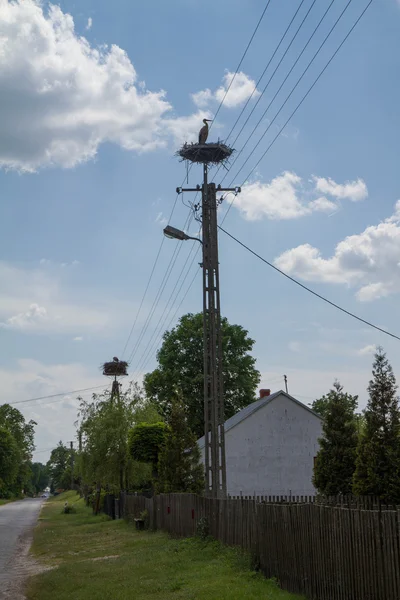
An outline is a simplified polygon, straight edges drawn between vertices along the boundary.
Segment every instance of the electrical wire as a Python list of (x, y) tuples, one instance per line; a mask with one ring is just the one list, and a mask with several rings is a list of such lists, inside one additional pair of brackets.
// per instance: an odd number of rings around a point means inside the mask
[[(236, 156), (233, 162), (226, 172), (230, 171), (254, 134), (258, 127), (265, 117), (268, 111), (303, 55), (333, 5), (336, 0), (331, 0), (331, 1), (321, 18), (309, 37), (295, 61), (265, 110), (244, 144)], [(314, 4), (313, 3), (306, 14), (303, 20), (292, 39), (286, 51), (278, 64), (266, 86), (262, 92), (256, 103), (235, 139), (232, 145), (234, 145), (254, 111), (258, 103), (287, 53), (290, 47), (306, 19)], [(310, 62), (306, 69), (286, 99), (280, 110), (282, 110), (286, 102), (295, 90), (298, 84), (304, 76), (315, 58), (325, 43), (337, 24), (336, 22), (334, 26), (312, 60)], [(228, 173), (226, 173), (222, 181), (224, 180)], [(352, 0), (351, 0), (345, 9), (346, 10)], [(279, 115), (279, 111), (274, 119)], [(338, 20), (339, 21), (342, 15), (341, 14)]]
[[(306, 99), (327, 69), (338, 53), (353, 31), (367, 11), (374, 0), (370, 0), (345, 37), (330, 58), (295, 108), (273, 139), (265, 151), (244, 180), (242, 187), (244, 186), (271, 148), (296, 113), (302, 105)], [(235, 179), (241, 171), (255, 150), (282, 109), (283, 105), (269, 125), (257, 144), (254, 148), (245, 162), (237, 173)], [(223, 223), (230, 211), (235, 200), (234, 198), (227, 211), (222, 222)], [(288, 98), (287, 97), (284, 104), (285, 104)], [(344, 10), (346, 10), (347, 5)]]
[[(211, 123), (210, 130), (214, 123), (223, 105), (227, 95), (236, 77), (257, 32), (270, 4), (271, 0), (268, 0), (253, 32), (231, 80), (220, 103), (214, 116), (213, 122)], [(158, 251), (149, 277), (138, 309), (135, 316), (134, 321), (122, 352), (122, 357), (124, 356), (136, 326), (142, 307), (156, 268), (162, 249), (164, 242), (164, 237), (161, 241), (160, 246)], [(177, 194), (168, 222), (169, 225), (174, 212), (179, 194)], [(192, 163), (187, 174), (182, 183), (182, 187), (193, 165)]]
[(264, 9), (253, 32), (244, 52), (241, 58), (234, 74), (230, 82), (220, 103), (215, 114), (209, 130), (211, 130), (212, 126), (218, 115), (221, 108), (232, 85), (237, 75), (245, 57), (246, 57), (248, 51), (257, 32), (260, 25), (265, 15), (270, 4), (271, 0), (268, 0)]
[(103, 388), (104, 390), (105, 385), (100, 385), (102, 386), (97, 386), (86, 388), (71, 391), (63, 393), (59, 393), (45, 396), (38, 397), (24, 400), (22, 400), (6, 403), (12, 405), (30, 402), (33, 402), (39, 400), (53, 398), (57, 397), (70, 395), (82, 392), (90, 391), (96, 389)]
[[(121, 356), (122, 358), (125, 354), (127, 347), (132, 336), (145, 299), (147, 293), (154, 274), (163, 246), (166, 237), (163, 236), (149, 277), (143, 294), (141, 300), (139, 307), (136, 313), (134, 321), (127, 339)], [(171, 220), (175, 210), (179, 194), (177, 193), (170, 215), (168, 221), (168, 225)]]
[(229, 237), (256, 257), (273, 269), (291, 281), (316, 297), (351, 317), (387, 335), (400, 341), (400, 337), (360, 317), (331, 301), (300, 282), (277, 267), (268, 261), (234, 236), (227, 231), (222, 226), (218, 226), (219, 229)]
[[(248, 122), (268, 88), (269, 85), (284, 59), (312, 9), (316, 2), (316, 0), (313, 1), (303, 19), (272, 74), (242, 126), (231, 145), (233, 147), (243, 131)], [(247, 100), (224, 142), (227, 143), (241, 117), (246, 109), (252, 97), (257, 90), (259, 85), (285, 38), (291, 27), (305, 0), (302, 0), (280, 40), (267, 64), (255, 85), (250, 96)], [(215, 174), (215, 178), (221, 168), (221, 165), (220, 164)]]
[[(182, 245), (178, 244), (175, 248), (172, 256), (157, 293), (152, 306), (139, 336), (128, 360), (128, 363), (131, 363), (135, 356), (141, 344), (156, 310), (162, 295), (166, 287), (167, 283), (176, 263), (176, 261), (182, 249)], [(189, 227), (193, 217), (193, 213), (188, 215), (183, 228)]]
[[(145, 367), (148, 363), (156, 346), (158, 349), (159, 344), (162, 339), (165, 325), (175, 305), (184, 284), (191, 270), (193, 264), (197, 256), (198, 252), (194, 253), (192, 260), (187, 270), (185, 275), (181, 281), (181, 285), (177, 291), (168, 311), (168, 306), (182, 276), (191, 254), (199, 242), (194, 241), (191, 249), (183, 266), (177, 281), (164, 310), (159, 320), (154, 332), (139, 361), (135, 376), (137, 376)], [(176, 310), (166, 330), (169, 330), (170, 324), (172, 322), (177, 311)], [(188, 289), (178, 307), (180, 307), (189, 290)]]

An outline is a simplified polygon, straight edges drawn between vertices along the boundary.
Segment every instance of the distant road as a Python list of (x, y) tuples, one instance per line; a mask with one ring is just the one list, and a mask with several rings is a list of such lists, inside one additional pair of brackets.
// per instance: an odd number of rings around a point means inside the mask
[(14, 559), (21, 548), (21, 540), (29, 535), (32, 529), (36, 524), (43, 500), (38, 498), (13, 502), (0, 506), (0, 598), (3, 598), (2, 593), (18, 574), (15, 571), (15, 563)]

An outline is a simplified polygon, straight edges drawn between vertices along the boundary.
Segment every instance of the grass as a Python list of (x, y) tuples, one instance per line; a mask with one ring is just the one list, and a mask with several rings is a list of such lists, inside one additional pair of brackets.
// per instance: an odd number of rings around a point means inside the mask
[[(32, 551), (40, 561), (57, 567), (28, 580), (27, 600), (84, 600), (124, 600), (128, 599), (159, 600), (250, 600), (254, 599), (271, 600), (301, 600), (299, 596), (292, 595), (279, 589), (275, 582), (264, 579), (261, 575), (251, 570), (249, 560), (236, 550), (224, 547), (216, 542), (206, 542), (196, 539), (174, 540), (163, 533), (139, 532), (123, 521), (110, 521), (106, 516), (94, 517), (74, 492), (68, 492), (46, 502), (39, 524), (35, 531)], [(76, 514), (62, 514), (63, 504), (67, 499), (76, 509)]]
[(0, 506), (22, 499), (22, 497), (14, 497), (10, 499), (1, 499), (0, 497)]

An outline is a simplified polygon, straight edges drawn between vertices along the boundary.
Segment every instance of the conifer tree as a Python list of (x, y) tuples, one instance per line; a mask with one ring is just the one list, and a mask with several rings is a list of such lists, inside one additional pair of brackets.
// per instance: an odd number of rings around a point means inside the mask
[(358, 439), (357, 432), (357, 424), (354, 411), (357, 405), (358, 397), (343, 392), (343, 387), (336, 381), (332, 389), (324, 398), (326, 402), (323, 429), (323, 437), (319, 440), (320, 446), (316, 459), (314, 470), (313, 484), (322, 495), (351, 494), (353, 476), (355, 468), (356, 452)]
[(353, 492), (357, 495), (370, 495), (377, 496), (387, 502), (400, 503), (400, 413), (398, 399), (396, 395), (397, 387), (392, 368), (381, 347), (377, 349), (373, 366), (373, 378), (368, 385), (369, 399), (364, 415), (365, 421), (363, 432), (358, 445), (356, 467), (353, 482)]

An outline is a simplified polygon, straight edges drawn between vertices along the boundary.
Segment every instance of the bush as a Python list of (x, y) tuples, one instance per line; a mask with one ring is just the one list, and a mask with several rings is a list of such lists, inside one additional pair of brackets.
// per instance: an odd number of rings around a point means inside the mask
[(76, 513), (76, 510), (74, 506), (73, 505), (69, 505), (68, 502), (66, 502), (63, 508), (62, 513), (65, 514), (72, 514)]
[(144, 527), (145, 529), (149, 529), (150, 522), (149, 521), (149, 514), (147, 510), (145, 510), (140, 513), (139, 517), (144, 523)]

